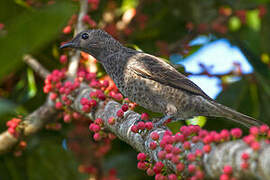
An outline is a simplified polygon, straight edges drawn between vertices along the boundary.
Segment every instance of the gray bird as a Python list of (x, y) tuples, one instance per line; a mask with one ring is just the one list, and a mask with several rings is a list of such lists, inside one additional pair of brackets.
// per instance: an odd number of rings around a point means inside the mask
[(123, 46), (109, 34), (101, 30), (87, 30), (80, 33), (71, 41), (61, 46), (60, 48), (74, 48), (85, 52), (95, 57), (104, 67), (109, 76), (111, 77), (120, 91), (123, 95), (141, 106), (154, 112), (164, 113), (165, 117), (160, 122), (162, 123), (170, 117), (172, 117), (178, 120), (183, 120), (191, 118), (195, 116), (201, 116), (224, 117), (232, 120), (247, 126), (258, 125), (262, 124), (260, 121), (240, 113), (216, 102), (205, 93), (195, 84), (169, 64), (162, 59), (146, 53), (137, 51)]

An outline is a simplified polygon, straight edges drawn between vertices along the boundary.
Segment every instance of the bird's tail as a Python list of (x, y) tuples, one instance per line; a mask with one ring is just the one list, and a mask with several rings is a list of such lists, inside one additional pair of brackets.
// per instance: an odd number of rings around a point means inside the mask
[(212, 103), (217, 107), (218, 107), (217, 113), (219, 117), (223, 117), (228, 118), (234, 121), (242, 124), (248, 127), (253, 126), (259, 126), (263, 124), (265, 124), (264, 123), (260, 121), (248, 116), (238, 112), (230, 108), (220, 104), (216, 102), (210, 102)]

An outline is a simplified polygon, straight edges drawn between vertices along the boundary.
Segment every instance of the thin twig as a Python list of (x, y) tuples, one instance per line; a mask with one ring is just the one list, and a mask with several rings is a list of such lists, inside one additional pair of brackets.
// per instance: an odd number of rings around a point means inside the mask
[(28, 54), (23, 57), (24, 62), (30, 66), (36, 73), (44, 79), (51, 73), (46, 69), (35, 59), (30, 55), (29, 56)]
[[(83, 21), (83, 17), (87, 14), (88, 8), (88, 1), (86, 0), (80, 0), (80, 11), (79, 13), (77, 22), (74, 33), (74, 36), (76, 36), (76, 34), (86, 29), (86, 26), (84, 26)], [(80, 51), (76, 50), (74, 50), (70, 59), (68, 70), (68, 76), (71, 77), (75, 77), (78, 68), (80, 57)]]

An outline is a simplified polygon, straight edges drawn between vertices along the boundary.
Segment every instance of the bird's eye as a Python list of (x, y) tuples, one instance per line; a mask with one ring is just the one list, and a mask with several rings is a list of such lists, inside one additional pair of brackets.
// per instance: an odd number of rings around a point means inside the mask
[(87, 33), (83, 33), (81, 37), (82, 37), (82, 39), (86, 40), (87, 38), (88, 40), (89, 36)]

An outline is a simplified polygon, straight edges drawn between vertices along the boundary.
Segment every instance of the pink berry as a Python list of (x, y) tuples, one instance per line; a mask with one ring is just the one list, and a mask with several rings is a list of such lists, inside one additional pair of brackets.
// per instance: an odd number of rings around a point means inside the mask
[(158, 158), (162, 160), (165, 159), (166, 155), (166, 152), (164, 151), (159, 151), (158, 154)]
[(254, 141), (251, 145), (251, 148), (256, 151), (260, 149), (260, 143), (255, 141), (255, 143)]
[(125, 113), (129, 108), (128, 104), (123, 104), (121, 108)]
[(115, 118), (114, 117), (110, 117), (108, 120), (108, 122), (110, 125), (114, 125), (115, 123)]
[(59, 110), (60, 109), (62, 108), (62, 103), (60, 102), (56, 102), (55, 104), (55, 108)]
[(153, 123), (151, 122), (147, 122), (145, 123), (145, 127), (147, 130), (151, 130), (153, 127)]
[(138, 129), (139, 130), (137, 126), (135, 125), (134, 124), (131, 128), (131, 131), (134, 133), (138, 133)]
[(137, 160), (141, 161), (145, 161), (147, 156), (143, 153), (139, 153), (137, 156)]
[(248, 153), (242, 153), (241, 157), (243, 161), (244, 160), (248, 160), (250, 156), (249, 155)]
[(204, 152), (209, 153), (211, 150), (211, 145), (207, 144), (208, 145), (204, 145), (203, 148)]
[(148, 176), (152, 176), (156, 173), (152, 170), (154, 169), (148, 168), (146, 172)]
[(188, 161), (190, 161), (191, 162), (196, 160), (196, 157), (193, 153), (189, 153), (187, 156)]
[(238, 128), (235, 128), (231, 130), (231, 135), (235, 138), (240, 138), (242, 135), (242, 130)]
[(121, 109), (120, 108), (117, 112), (117, 117), (121, 117), (120, 118), (124, 116), (124, 111)]
[(157, 140), (159, 139), (159, 134), (156, 132), (152, 132), (150, 136), (151, 136), (152, 139), (156, 141)]
[(144, 162), (140, 162), (142, 161), (138, 162), (137, 167), (139, 169), (144, 170), (148, 167), (146, 167), (146, 163)]
[(65, 114), (63, 118), (64, 122), (66, 123), (70, 123), (71, 121), (71, 115), (69, 114)]
[(101, 126), (103, 124), (103, 120), (101, 118), (98, 118), (94, 121), (97, 125)]
[(148, 121), (149, 119), (149, 117), (147, 113), (142, 113), (141, 115), (141, 119), (145, 121)]
[(229, 175), (225, 174), (223, 174), (220, 176), (220, 180), (230, 180), (230, 179)]
[(174, 164), (178, 164), (180, 162), (179, 159), (180, 159), (179, 155), (175, 155), (173, 156), (172, 156), (171, 160)]
[(55, 99), (59, 96), (55, 93), (51, 93), (50, 96), (51, 101), (52, 100), (57, 100)]
[(140, 122), (139, 121), (137, 125), (138, 129), (143, 130), (145, 129), (145, 123), (141, 121)]
[(174, 174), (170, 174), (168, 177), (169, 180), (177, 180), (177, 176)]
[(191, 173), (195, 172), (196, 168), (197, 167), (193, 164), (189, 164), (188, 166), (188, 170), (190, 174)]
[(187, 150), (191, 148), (191, 146), (190, 142), (186, 141), (187, 142), (184, 142), (183, 146), (185, 150)]
[(83, 105), (82, 110), (83, 112), (88, 113), (91, 111), (91, 106), (87, 105), (89, 104), (84, 104), (86, 105)]
[(183, 171), (185, 167), (183, 163), (178, 163), (180, 164), (177, 164), (176, 168), (178, 172), (182, 172)]
[(255, 126), (252, 126), (252, 128), (251, 126), (249, 130), (250, 134), (251, 134), (255, 136), (257, 136), (259, 133), (259, 128)]
[(245, 170), (249, 168), (249, 163), (246, 161), (242, 163), (241, 166), (242, 169)]
[(101, 135), (99, 133), (95, 133), (93, 137), (95, 141), (100, 141), (101, 139)]
[(261, 125), (260, 128), (260, 132), (264, 134), (266, 134), (269, 129), (269, 126), (267, 125)]
[(152, 150), (156, 149), (157, 145), (155, 142), (151, 142), (150, 145), (149, 145), (151, 150)]
[(68, 61), (67, 56), (68, 55), (61, 55), (60, 58), (60, 63), (64, 64), (67, 63), (67, 59)]
[(224, 174), (228, 174), (228, 175), (232, 174), (233, 169), (232, 168), (230, 165), (225, 165), (223, 168), (223, 170)]
[(88, 104), (89, 100), (86, 98), (81, 98), (80, 103), (82, 104), (80, 105), (84, 105)]

